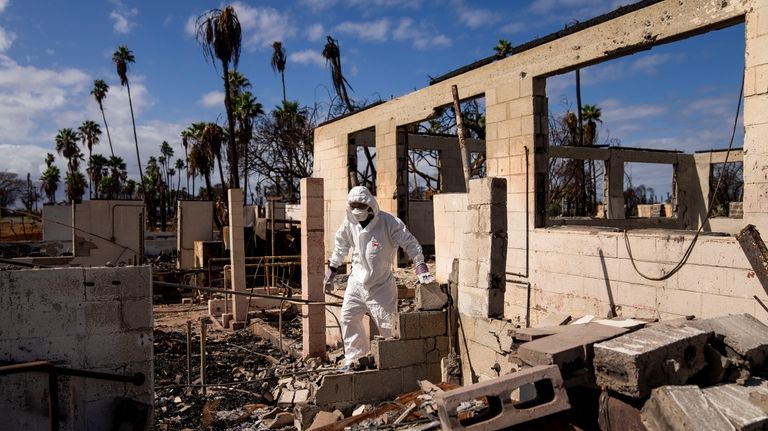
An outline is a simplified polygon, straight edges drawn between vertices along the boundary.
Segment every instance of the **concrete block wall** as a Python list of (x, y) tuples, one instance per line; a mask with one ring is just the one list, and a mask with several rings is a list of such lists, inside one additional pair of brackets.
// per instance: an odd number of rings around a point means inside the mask
[[(126, 396), (152, 406), (153, 398), (151, 267), (120, 267), (116, 268), (77, 268), (7, 271), (0, 273), (0, 349), (0, 361), (23, 362), (45, 360), (64, 367), (117, 374), (143, 373), (147, 380), (142, 386), (75, 377), (59, 377), (62, 430), (111, 429), (114, 399)], [(0, 377), (0, 410), (4, 429), (48, 429), (47, 394), (47, 380), (41, 372)]]
[(178, 255), (177, 266), (181, 269), (191, 269), (196, 267), (195, 262), (195, 241), (209, 241), (213, 240), (213, 202), (209, 201), (178, 201), (178, 205), (177, 245)]
[(74, 205), (73, 220), (75, 228), (73, 232), (74, 264), (86, 266), (99, 266), (109, 263), (116, 265), (121, 264), (135, 264), (143, 262), (144, 248), (144, 203), (139, 201), (95, 200)]
[[(302, 178), (300, 183), (301, 193), (301, 221), (302, 225), (301, 234), (301, 273), (302, 299), (317, 302), (323, 302), (325, 298), (323, 287), (323, 281), (325, 269), (325, 257), (323, 239), (324, 221), (323, 182), (322, 178)], [(305, 358), (312, 356), (324, 358), (326, 353), (325, 305), (302, 305), (302, 325), (303, 345), (302, 354)]]
[(507, 241), (506, 180), (497, 178), (484, 178), (470, 181), (464, 233), (462, 237), (459, 266), (458, 309), (461, 314), (477, 317), (499, 317), (503, 315), (503, 304)]
[[(754, 298), (755, 294), (765, 302), (766, 295), (737, 241), (732, 237), (701, 235), (686, 265), (675, 275), (664, 281), (650, 281), (639, 275), (634, 269), (628, 255), (623, 233), (570, 228), (572, 229), (537, 229), (531, 235), (531, 288), (530, 303), (531, 323), (535, 324), (549, 313), (590, 314), (605, 318), (613, 308), (620, 316), (668, 319), (690, 315), (705, 318), (734, 313), (749, 313), (768, 323), (768, 314)], [(691, 241), (692, 234), (669, 233), (663, 236), (655, 232), (637, 232), (629, 233), (630, 246), (638, 268), (647, 275), (657, 277), (677, 263)], [(505, 295), (505, 317), (523, 319), (526, 314), (527, 287), (508, 283)]]
[(336, 408), (346, 411), (362, 403), (377, 403), (418, 389), (418, 380), (427, 380), (437, 384), (441, 379), (440, 359), (449, 353), (446, 313), (442, 311), (400, 313), (395, 316), (394, 338), (372, 341), (371, 350), (376, 362), (378, 369), (376, 370), (325, 376), (319, 386), (314, 389), (314, 398), (317, 405), (324, 409)]
[(509, 330), (518, 326), (515, 322), (505, 320), (474, 317), (462, 314), (459, 318), (458, 338), (459, 342), (459, 352), (461, 356), (463, 386), (476, 382), (488, 380), (504, 375), (516, 370), (513, 365), (508, 359), (508, 355), (511, 351), (512, 341)]
[(745, 77), (744, 90), (744, 110), (743, 119), (745, 131), (744, 140), (744, 180), (743, 217), (745, 222), (753, 224), (762, 232), (768, 232), (768, 142), (766, 138), (768, 134), (768, 4), (764, 1), (749, 2), (752, 8), (746, 15)]
[(433, 197), (435, 234), (435, 243), (439, 245), (435, 249), (435, 276), (438, 282), (447, 284), (452, 268), (453, 259), (460, 257), (461, 243), (467, 220), (466, 214), (468, 202), (466, 193), (452, 193), (450, 194), (438, 194)]
[(47, 204), (43, 206), (42, 214), (43, 216), (43, 235), (42, 239), (45, 241), (72, 241), (72, 205), (53, 205)]
[[(745, 20), (744, 180), (743, 225), (754, 224), (766, 237), (768, 230), (768, 42), (768, 6), (764, 0), (745, 0), (737, 2), (661, 0), (540, 45), (315, 129), (316, 153), (324, 161), (327, 153), (347, 151), (346, 135), (375, 125), (377, 153), (393, 144), (396, 127), (429, 118), (434, 108), (451, 103), (451, 85), (457, 85), (463, 98), (484, 95), (486, 100), (487, 176), (506, 179), (506, 231), (508, 238), (503, 317), (514, 322), (535, 323), (548, 313), (607, 315), (609, 310), (627, 316), (670, 318), (690, 314), (706, 317), (718, 314), (749, 312), (768, 323), (768, 315), (752, 296), (768, 301), (734, 238), (702, 236), (687, 264), (677, 275), (659, 283), (639, 277), (627, 255), (623, 234), (602, 228), (541, 228), (536, 182), (547, 179), (537, 167), (546, 166), (547, 107), (546, 77), (618, 57)], [(693, 235), (669, 230), (635, 230), (628, 235), (640, 270), (657, 276), (675, 266)], [(462, 243), (461, 253), (466, 253), (462, 269), (471, 267), (477, 271), (459, 270), (465, 286), (477, 285), (476, 275), (491, 273), (485, 268), (473, 268), (481, 258), (476, 256), (472, 265), (468, 249), (479, 245)], [(346, 189), (345, 160), (339, 160), (340, 174), (324, 166), (315, 172), (326, 180), (326, 197), (329, 189)], [(391, 197), (396, 187), (395, 163), (380, 166), (380, 196)], [(339, 201), (326, 201), (333, 229), (326, 234), (327, 245), (343, 213), (343, 192)], [(465, 308), (462, 317), (487, 318)], [(441, 227), (436, 227), (436, 250), (440, 250)], [(446, 212), (436, 205), (435, 214)], [(477, 225), (477, 218), (467, 224)]]

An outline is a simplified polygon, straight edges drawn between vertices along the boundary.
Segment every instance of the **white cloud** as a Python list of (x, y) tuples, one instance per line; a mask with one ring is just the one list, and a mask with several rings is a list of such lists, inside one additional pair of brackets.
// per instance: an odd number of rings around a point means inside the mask
[(630, 70), (639, 72), (654, 76), (658, 71), (659, 66), (663, 65), (673, 58), (673, 55), (668, 53), (661, 53), (659, 54), (651, 54), (642, 56), (633, 61), (630, 66)]
[(205, 94), (199, 99), (198, 104), (209, 108), (216, 107), (222, 108), (224, 104), (224, 93), (217, 91), (213, 91)]
[(324, 67), (326, 62), (325, 58), (319, 52), (310, 50), (301, 51), (289, 54), (288, 59), (291, 63), (308, 64), (313, 64), (319, 67)]
[(669, 111), (665, 106), (649, 104), (625, 105), (618, 99), (605, 99), (596, 104), (601, 108), (603, 121), (606, 123), (613, 125), (620, 122), (633, 121), (656, 117)]
[(396, 7), (404, 7), (408, 8), (413, 9), (419, 8), (421, 4), (421, 0), (346, 0), (347, 4), (357, 6), (361, 6), (365, 7), (374, 6), (389, 8)]
[(185, 32), (188, 36), (193, 36), (193, 38), (196, 34), (197, 28), (196, 22), (197, 20), (197, 16), (191, 16), (186, 20), (184, 28)]
[(306, 31), (307, 36), (310, 41), (316, 41), (321, 39), (326, 33), (325, 29), (322, 24), (316, 23), (309, 26)]
[(361, 39), (376, 41), (386, 41), (390, 25), (388, 19), (382, 19), (377, 21), (363, 22), (343, 22), (335, 27), (336, 32), (355, 36)]
[(17, 36), (14, 33), (6, 30), (0, 26), (0, 54), (8, 50)]
[(459, 0), (454, 2), (453, 1), (456, 12), (459, 16), (459, 21), (463, 24), (470, 28), (476, 28), (496, 22), (499, 16), (495, 14), (487, 9), (474, 9), (464, 5), (463, 1)]
[(426, 50), (435, 47), (446, 47), (451, 45), (451, 39), (442, 34), (435, 34), (435, 31), (422, 24), (417, 26), (413, 19), (407, 17), (402, 19), (392, 32), (393, 39), (399, 41), (411, 41), (415, 48), (421, 50)]
[(526, 24), (525, 24), (521, 22), (511, 22), (501, 27), (500, 31), (503, 33), (508, 34), (518, 33), (524, 31), (526, 28)]
[(5, 9), (9, 3), (9, 0), (0, 0), (0, 13), (2, 13)]
[(266, 7), (253, 7), (240, 2), (235, 2), (233, 5), (236, 11), (243, 30), (243, 39), (246, 46), (252, 50), (269, 47), (275, 41), (284, 41), (289, 38), (295, 36), (297, 30), (291, 21), (288, 14), (283, 14), (274, 8)]
[(338, 2), (335, 0), (300, 0), (300, 4), (307, 7), (313, 11), (318, 11), (328, 9), (334, 6)]
[[(55, 154), (54, 139), (59, 128), (77, 128), (86, 118), (102, 123), (99, 107), (90, 94), (92, 77), (83, 71), (75, 68), (61, 69), (44, 69), (31, 66), (23, 66), (6, 56), (0, 56), (0, 150), (4, 156), (0, 159), (0, 171), (16, 172), (23, 176), (29, 171), (35, 180), (42, 171), (45, 154), (50, 152)], [(141, 155), (144, 163), (149, 155), (156, 154), (159, 143), (165, 140), (175, 144), (179, 139), (179, 133), (183, 126), (179, 123), (145, 120), (141, 118), (147, 109), (154, 104), (141, 76), (131, 76), (132, 99), (136, 117)], [(112, 82), (104, 106), (115, 153), (126, 161), (131, 176), (136, 177), (138, 173), (127, 92), (118, 82)], [(108, 154), (108, 142), (104, 132), (97, 153)], [(59, 167), (64, 169), (64, 161), (56, 160)]]
[(135, 21), (132, 20), (138, 15), (138, 8), (129, 8), (120, 0), (110, 0), (116, 7), (116, 9), (112, 10), (109, 15), (113, 21), (113, 28), (116, 33), (121, 34), (125, 34), (129, 33), (135, 25)]

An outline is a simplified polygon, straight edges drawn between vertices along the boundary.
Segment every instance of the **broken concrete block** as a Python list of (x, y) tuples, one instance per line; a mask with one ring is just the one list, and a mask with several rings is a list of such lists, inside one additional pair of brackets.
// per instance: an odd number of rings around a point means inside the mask
[(553, 326), (537, 328), (515, 328), (510, 330), (510, 334), (515, 340), (522, 341), (532, 341), (541, 338), (560, 333), (562, 333), (578, 329), (579, 325), (564, 325), (560, 326)]
[(710, 404), (698, 386), (689, 385), (687, 386), (664, 386), (654, 389), (650, 398), (644, 406), (641, 412), (641, 418), (648, 431), (695, 431), (704, 430), (719, 431), (736, 430), (724, 414)]
[(210, 316), (217, 317), (221, 316), (225, 312), (225, 308), (226, 300), (221, 298), (208, 299), (208, 313)]
[(517, 352), (518, 357), (530, 365), (556, 365), (570, 369), (582, 369), (588, 367), (592, 357), (592, 344), (613, 338), (626, 333), (627, 329), (602, 325), (594, 323), (587, 323), (582, 325), (572, 326), (569, 331), (538, 339), (521, 345)]
[(417, 309), (425, 311), (441, 310), (448, 304), (448, 296), (443, 290), (441, 285), (436, 282), (425, 284), (420, 284), (416, 286), (416, 305)]
[(653, 388), (665, 385), (686, 383), (688, 379), (704, 368), (705, 364), (704, 347), (711, 333), (687, 326), (677, 327), (665, 325), (655, 325), (617, 338), (594, 345), (594, 369), (598, 385), (632, 397), (640, 398), (648, 396)]
[(311, 424), (307, 429), (307, 431), (314, 430), (337, 422), (343, 418), (343, 415), (340, 411), (336, 410), (332, 412), (321, 411), (316, 414)]
[(576, 325), (589, 323), (595, 320), (595, 316), (593, 315), (586, 315), (574, 320), (569, 324), (574, 325)]
[(687, 325), (698, 328), (704, 331), (712, 332), (728, 346), (750, 363), (754, 367), (760, 368), (764, 366), (768, 357), (768, 327), (754, 317), (748, 314), (730, 315), (709, 319), (688, 321)]
[(350, 373), (344, 374), (329, 374), (322, 377), (318, 386), (314, 392), (314, 396), (315, 404), (322, 408), (344, 404), (353, 401), (354, 397), (354, 378), (355, 374)]
[(761, 408), (750, 401), (751, 392), (768, 394), (768, 389), (758, 387), (752, 388), (734, 384), (728, 384), (707, 388), (702, 391), (709, 402), (727, 417), (737, 430), (761, 430), (768, 429), (768, 413)]
[[(458, 430), (470, 429), (480, 431), (501, 429), (559, 412), (571, 407), (557, 366), (536, 366), (495, 379), (436, 394), (435, 399), (441, 424), (443, 429)], [(459, 421), (458, 408), (462, 403), (475, 400), (485, 396), (490, 405), (501, 409), (501, 412), (481, 422), (466, 426)], [(516, 402), (513, 398), (513, 394), (517, 388), (531, 387), (535, 388), (536, 396), (527, 402)]]
[(314, 405), (308, 404), (300, 405), (294, 407), (293, 411), (294, 417), (294, 427), (300, 430), (305, 430), (311, 427), (316, 416), (321, 410), (320, 408)]

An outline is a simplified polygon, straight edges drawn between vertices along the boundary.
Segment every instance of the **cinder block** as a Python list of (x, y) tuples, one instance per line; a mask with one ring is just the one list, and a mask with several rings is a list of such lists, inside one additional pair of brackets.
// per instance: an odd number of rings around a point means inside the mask
[(764, 366), (768, 357), (768, 327), (754, 317), (748, 314), (724, 316), (710, 319), (687, 321), (686, 325), (708, 332), (712, 332), (729, 347), (749, 361), (752, 366), (759, 369)]
[(222, 298), (217, 298), (213, 299), (208, 299), (208, 312), (210, 316), (215, 317), (220, 317), (225, 311), (225, 305), (227, 302), (227, 300)]
[(356, 373), (347, 373), (345, 374), (331, 374), (323, 376), (319, 384), (315, 389), (314, 394), (314, 400), (317, 405), (324, 409), (333, 409), (335, 405), (342, 405), (353, 401), (355, 396), (355, 383), (354, 381)]
[(421, 312), (417, 313), (419, 318), (419, 334), (421, 338), (433, 337), (447, 334), (446, 321), (447, 317), (446, 312), (440, 311), (428, 311), (426, 312)]
[(421, 339), (405, 340), (391, 339), (385, 340), (373, 340), (371, 344), (371, 351), (375, 359), (377, 367), (381, 370), (393, 369), (418, 364), (425, 362), (425, 341)]
[(704, 396), (713, 406), (729, 419), (737, 430), (761, 430), (768, 429), (768, 413), (761, 408), (751, 402), (750, 398), (751, 392), (759, 392), (768, 395), (768, 389), (759, 387), (750, 388), (734, 384), (727, 384), (703, 389)]
[[(583, 325), (573, 325), (574, 329), (535, 340), (524, 344), (519, 347), (517, 354), (522, 360), (531, 365), (558, 365), (562, 371), (590, 368), (590, 362), (593, 356), (593, 344), (619, 336), (629, 331), (625, 328), (620, 328), (594, 323), (588, 323)], [(564, 376), (567, 380), (570, 376)]]
[(711, 333), (687, 326), (677, 327), (666, 325), (655, 325), (617, 338), (594, 345), (594, 368), (598, 385), (632, 397), (640, 398), (648, 396), (654, 388), (670, 384), (684, 384), (692, 376), (704, 368), (705, 364), (704, 347)]
[(418, 381), (428, 379), (428, 367), (426, 363), (419, 364), (401, 368), (402, 378), (402, 392), (411, 392), (419, 389)]
[(395, 396), (402, 394), (403, 390), (403, 384), (401, 369), (388, 369), (386, 370), (378, 370), (364, 371), (355, 373), (354, 386), (354, 401), (360, 403), (388, 400)]
[(442, 310), (446, 305), (448, 301), (448, 296), (443, 290), (443, 286), (436, 282), (426, 284), (420, 284), (416, 286), (416, 305), (419, 310), (427, 311), (434, 310)]
[[(570, 408), (568, 397), (563, 385), (559, 370), (556, 366), (537, 366), (491, 380), (440, 393), (435, 398), (441, 423), (443, 429), (458, 430), (492, 430), (501, 429), (559, 412)], [(457, 410), (461, 403), (474, 400), (481, 397), (486, 397), (490, 403), (498, 406), (502, 409), (501, 413), (481, 422), (466, 427), (460, 423)], [(516, 402), (512, 397), (514, 390), (528, 385), (534, 385), (536, 389), (537, 399), (525, 405)]]
[(420, 319), (418, 313), (397, 313), (393, 321), (393, 334), (394, 338), (405, 340), (408, 339), (415, 339), (420, 338)]
[(641, 412), (641, 418), (648, 431), (697, 431), (701, 430), (726, 431), (735, 429), (725, 416), (717, 409), (713, 408), (699, 388), (692, 386), (665, 386), (654, 389), (649, 400), (645, 404)]

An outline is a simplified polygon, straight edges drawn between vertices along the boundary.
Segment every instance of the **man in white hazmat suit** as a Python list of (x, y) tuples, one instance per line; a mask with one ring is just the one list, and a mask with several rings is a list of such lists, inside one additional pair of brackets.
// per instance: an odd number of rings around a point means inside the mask
[(335, 236), (335, 245), (326, 274), (324, 283), (327, 293), (333, 289), (332, 281), (348, 252), (352, 249), (352, 267), (342, 305), (340, 322), (345, 351), (345, 368), (352, 366), (356, 361), (369, 353), (370, 343), (364, 329), (362, 320), (365, 313), (369, 313), (383, 337), (391, 337), (394, 315), (397, 311), (397, 290), (392, 269), (397, 248), (402, 247), (414, 263), (419, 281), (425, 283), (435, 281), (425, 264), (421, 246), (402, 221), (388, 213), (379, 210), (377, 201), (367, 188), (358, 185), (351, 189), (348, 195), (347, 215)]

